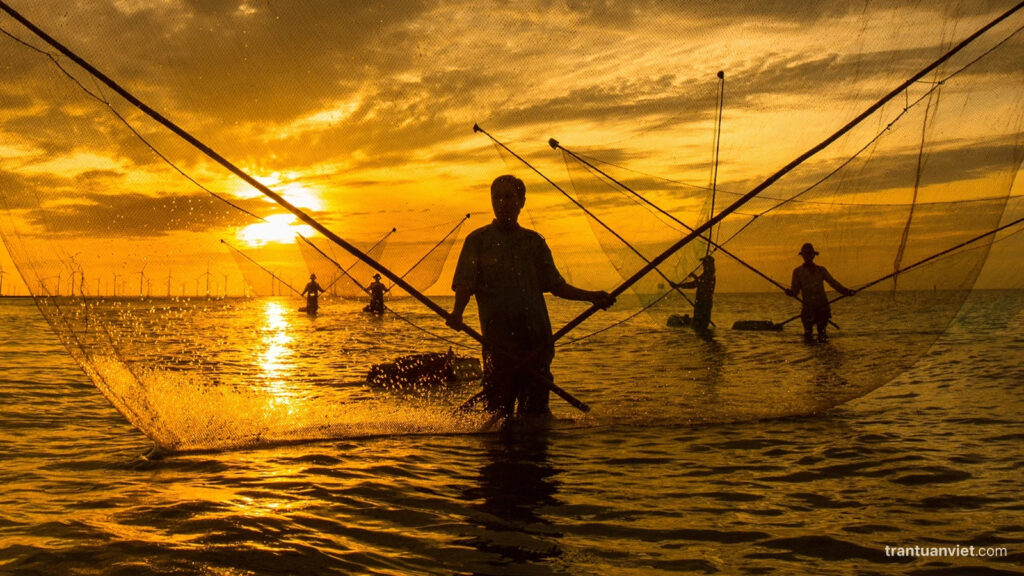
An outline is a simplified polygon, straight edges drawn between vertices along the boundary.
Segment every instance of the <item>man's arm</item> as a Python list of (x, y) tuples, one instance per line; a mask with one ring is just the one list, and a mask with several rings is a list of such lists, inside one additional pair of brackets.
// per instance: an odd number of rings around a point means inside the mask
[[(696, 277), (692, 280), (678, 283), (674, 283), (670, 282), (670, 284), (673, 288), (682, 289), (689, 289), (696, 288), (697, 284)], [(692, 273), (690, 276), (693, 277)]]
[(452, 280), (452, 289), (455, 295), (455, 300), (452, 312), (445, 323), (450, 327), (460, 331), (464, 328), (462, 317), (471, 297), (475, 291), (477, 284), (477, 267), (479, 248), (479, 237), (476, 231), (466, 237), (459, 256)]
[(849, 289), (844, 286), (832, 277), (830, 273), (826, 269), (822, 268), (824, 278), (827, 283), (834, 289), (841, 294), (845, 296), (854, 296), (855, 291)]
[(452, 312), (446, 322), (447, 325), (453, 328), (460, 329), (464, 326), (463, 321), (463, 315), (472, 295), (472, 291), (467, 288), (460, 288), (455, 290), (455, 301)]
[(799, 277), (798, 274), (799, 268), (793, 270), (791, 282), (791, 287), (785, 290), (786, 295), (792, 297), (797, 297), (800, 291)]
[(551, 293), (557, 297), (569, 300), (590, 302), (600, 308), (606, 309), (615, 303), (615, 298), (605, 291), (593, 291), (585, 290), (564, 282), (552, 288)]

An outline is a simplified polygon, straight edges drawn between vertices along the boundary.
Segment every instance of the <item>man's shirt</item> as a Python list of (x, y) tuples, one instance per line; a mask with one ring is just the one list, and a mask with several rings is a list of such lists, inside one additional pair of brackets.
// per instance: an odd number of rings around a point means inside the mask
[(552, 290), (565, 282), (555, 266), (551, 253), (543, 237), (534, 231), (517, 226), (513, 229), (506, 229), (494, 222), (470, 233), (465, 240), (456, 268), (452, 285), (453, 290), (467, 290), (476, 297), (483, 336), (493, 346), (508, 350), (531, 350), (547, 345), (551, 335), (551, 327), (543, 294)]

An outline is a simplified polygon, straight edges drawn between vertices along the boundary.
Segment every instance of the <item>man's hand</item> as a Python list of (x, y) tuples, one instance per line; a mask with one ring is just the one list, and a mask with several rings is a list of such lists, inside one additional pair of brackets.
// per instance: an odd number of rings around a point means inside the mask
[(616, 299), (606, 291), (595, 291), (591, 293), (590, 302), (601, 309), (606, 309), (610, 307), (615, 303)]
[(457, 314), (453, 312), (448, 317), (446, 320), (446, 325), (456, 330), (462, 331), (465, 326), (462, 318), (462, 314)]
[(843, 293), (842, 291), (843, 296), (850, 297), (851, 297), (856, 294), (856, 290), (846, 289)]
[(790, 297), (794, 297), (796, 296), (796, 292), (794, 290), (790, 289), (784, 289), (785, 294)]

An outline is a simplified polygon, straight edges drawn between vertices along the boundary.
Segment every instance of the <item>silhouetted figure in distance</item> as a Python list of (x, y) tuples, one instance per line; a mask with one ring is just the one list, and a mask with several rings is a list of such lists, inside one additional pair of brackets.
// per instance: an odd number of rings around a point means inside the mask
[(526, 185), (513, 175), (502, 175), (491, 184), (491, 202), (495, 217), (492, 223), (471, 232), (464, 242), (452, 282), (455, 301), (448, 325), (457, 328), (463, 327), (463, 313), (472, 295), (476, 298), (483, 337), (486, 342), (483, 352), (483, 383), (487, 410), (500, 417), (510, 417), (516, 414), (541, 419), (549, 418), (549, 386), (530, 375), (535, 372), (551, 378), (550, 365), (554, 355), (551, 326), (544, 298), (545, 291), (564, 299), (589, 302), (602, 308), (612, 305), (615, 299), (606, 292), (583, 290), (567, 283), (556, 269), (551, 252), (544, 238), (536, 232), (519, 226), (518, 217), (526, 201)]
[(716, 279), (714, 258), (708, 255), (702, 258), (702, 269), (700, 275), (691, 274), (692, 280), (672, 285), (677, 288), (686, 289), (695, 288), (694, 312), (690, 324), (696, 332), (703, 334), (708, 332), (708, 328), (711, 321), (711, 315)]
[(384, 294), (386, 291), (385, 285), (380, 282), (381, 275), (379, 273), (374, 275), (373, 280), (369, 285), (367, 289), (369, 296), (369, 303), (366, 309), (371, 313), (380, 314), (384, 313)]
[(801, 319), (804, 327), (804, 340), (813, 341), (813, 327), (817, 325), (818, 339), (819, 343), (828, 341), (827, 328), (831, 315), (829, 300), (824, 287), (826, 282), (838, 292), (846, 296), (852, 296), (855, 292), (847, 288), (834, 279), (825, 268), (814, 263), (814, 259), (818, 254), (811, 243), (804, 243), (799, 253), (804, 258), (804, 263), (793, 270), (791, 289), (786, 290), (786, 295), (801, 297), (802, 301)]
[(306, 297), (306, 312), (312, 314), (318, 313), (318, 296), (325, 291), (316, 281), (316, 274), (310, 274), (310, 280), (304, 288), (301, 295)]

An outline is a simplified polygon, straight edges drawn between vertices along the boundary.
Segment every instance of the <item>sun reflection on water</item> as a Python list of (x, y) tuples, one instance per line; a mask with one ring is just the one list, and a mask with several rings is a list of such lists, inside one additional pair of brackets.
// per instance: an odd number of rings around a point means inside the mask
[(287, 384), (293, 373), (293, 363), (290, 361), (294, 354), (292, 346), (293, 338), (289, 321), (284, 307), (280, 302), (271, 300), (266, 302), (263, 309), (263, 325), (260, 331), (262, 335), (261, 343), (262, 351), (258, 358), (259, 364), (266, 387), (271, 396), (271, 405), (277, 407), (283, 405), (290, 406), (294, 393)]

